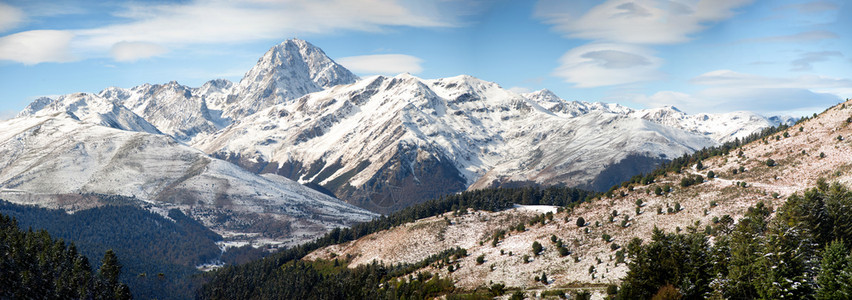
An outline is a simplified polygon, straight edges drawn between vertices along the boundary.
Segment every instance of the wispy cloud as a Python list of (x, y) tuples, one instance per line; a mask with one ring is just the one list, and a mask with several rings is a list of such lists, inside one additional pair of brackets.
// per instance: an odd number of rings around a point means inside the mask
[(632, 95), (628, 97), (630, 101), (643, 104), (649, 107), (658, 107), (666, 105), (671, 105), (689, 113), (721, 113), (735, 111), (751, 111), (769, 116), (774, 115), (786, 115), (799, 116), (818, 111), (839, 102), (841, 98), (834, 94), (806, 89), (788, 88), (733, 88), (719, 87), (704, 89), (693, 94), (671, 91), (661, 91), (649, 96), (643, 95)]
[(841, 87), (852, 87), (852, 79), (812, 75), (801, 76), (797, 77), (772, 77), (738, 72), (730, 70), (716, 70), (699, 75), (691, 80), (691, 82), (698, 85), (715, 86), (741, 87), (762, 88), (788, 87), (793, 88), (818, 88)]
[(765, 37), (745, 39), (738, 42), (747, 43), (768, 43), (772, 42), (787, 43), (812, 42), (829, 39), (836, 39), (840, 37), (834, 32), (822, 30), (815, 30), (813, 31), (809, 31), (788, 35), (771, 36)]
[(573, 38), (635, 44), (668, 44), (685, 42), (690, 39), (689, 35), (705, 30), (707, 23), (723, 20), (733, 16), (735, 9), (751, 2), (750, 0), (706, 0), (685, 2), (677, 1), (647, 0), (610, 0), (586, 10), (579, 1), (542, 0), (536, 5), (535, 15), (553, 25), (555, 30)]
[(592, 43), (572, 49), (561, 57), (559, 66), (552, 74), (580, 87), (595, 87), (628, 84), (656, 80), (665, 77), (658, 69), (664, 63), (662, 59), (651, 54), (650, 45), (683, 43), (691, 40), (690, 36), (705, 29), (707, 24), (729, 18), (735, 14), (734, 10), (752, 1), (749, 0), (704, 0), (689, 2), (654, 0), (611, 0), (592, 6), (586, 6), (591, 2), (576, 1), (541, 0), (536, 5), (534, 15), (552, 25), (554, 30), (569, 38), (592, 40)]
[[(457, 14), (442, 8), (442, 1), (416, 2), (396, 0), (328, 0), (306, 1), (287, 0), (281, 1), (248, 0), (240, 1), (209, 0), (197, 0), (186, 3), (172, 4), (152, 4), (136, 2), (123, 6), (112, 14), (125, 21), (95, 28), (63, 30), (65, 34), (72, 37), (72, 49), (87, 56), (95, 56), (111, 53), (115, 59), (128, 60), (139, 59), (161, 54), (172, 48), (201, 44), (222, 44), (248, 42), (266, 39), (278, 39), (303, 34), (323, 34), (349, 30), (358, 31), (381, 31), (394, 26), (427, 27), (440, 27), (455, 26)], [(131, 52), (119, 43), (144, 43), (146, 50)], [(64, 39), (51, 45), (51, 49), (64, 49)], [(18, 43), (18, 49), (32, 49), (33, 45)], [(20, 58), (5, 56), (1, 59), (26, 62)], [(57, 61), (49, 59), (38, 61), (27, 59), (26, 63)]]
[(368, 55), (344, 57), (336, 59), (337, 62), (356, 73), (363, 74), (371, 74), (394, 75), (407, 72), (413, 74), (420, 73), (423, 69), (421, 65), (422, 59), (413, 56), (401, 54), (381, 54), (379, 55)]
[(653, 55), (651, 51), (643, 47), (608, 43), (601, 43), (581, 46), (569, 51), (560, 58), (560, 65), (552, 74), (563, 79), (567, 82), (572, 83), (577, 87), (594, 87), (626, 84), (659, 79), (665, 76), (658, 70), (663, 60)]
[(49, 30), (34, 30), (32, 31), (26, 31), (5, 36), (0, 38), (0, 60), (8, 60), (20, 62), (26, 64), (35, 64), (45, 62), (65, 62), (74, 60), (74, 56), (71, 55), (70, 48), (70, 44), (73, 34), (67, 31)]
[(812, 63), (827, 61), (832, 58), (839, 57), (843, 57), (842, 53), (838, 51), (820, 51), (818, 52), (812, 52), (804, 53), (800, 58), (795, 60), (791, 62), (792, 66), (791, 71), (809, 71), (813, 69)]
[(740, 110), (753, 111), (766, 114), (798, 114), (822, 108), (835, 104), (852, 90), (852, 80), (844, 78), (837, 78), (821, 76), (773, 77), (737, 72), (729, 70), (715, 70), (690, 79), (692, 83), (707, 87), (692, 94), (673, 91), (660, 91), (649, 96), (643, 95), (632, 95), (630, 100), (651, 107), (673, 105), (687, 112), (724, 112)]
[(520, 94), (528, 93), (532, 91), (530, 88), (518, 86), (513, 87), (509, 88), (510, 91)]
[(0, 32), (5, 32), (18, 26), (25, 18), (24, 12), (17, 8), (4, 3), (0, 3)]
[(110, 51), (111, 56), (117, 61), (124, 62), (131, 62), (142, 58), (146, 58), (159, 55), (168, 51), (165, 48), (156, 44), (144, 42), (118, 42), (113, 45)]

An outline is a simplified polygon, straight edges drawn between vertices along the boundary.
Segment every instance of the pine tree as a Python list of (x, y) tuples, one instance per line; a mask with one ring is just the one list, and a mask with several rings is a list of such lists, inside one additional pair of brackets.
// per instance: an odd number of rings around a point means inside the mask
[(842, 241), (835, 240), (826, 247), (823, 255), (817, 280), (818, 288), (816, 292), (816, 299), (848, 299), (852, 298), (852, 272), (852, 256)]
[(102, 260), (102, 264), (99, 270), (99, 275), (106, 281), (108, 285), (114, 287), (118, 285), (119, 277), (120, 272), (122, 267), (117, 258), (114, 252), (111, 249), (106, 251)]
[[(102, 264), (98, 272), (100, 277), (103, 281), (102, 284), (107, 293), (102, 294), (102, 297), (120, 299), (131, 299), (132, 297), (127, 286), (119, 282), (119, 276), (121, 272), (122, 266), (114, 252), (110, 249), (106, 251), (102, 260)], [(106, 295), (110, 294), (112, 297)]]

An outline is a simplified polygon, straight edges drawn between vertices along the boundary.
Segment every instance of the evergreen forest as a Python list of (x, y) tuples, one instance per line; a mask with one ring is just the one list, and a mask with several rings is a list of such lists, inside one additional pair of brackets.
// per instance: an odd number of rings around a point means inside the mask
[(122, 271), (122, 266), (113, 250), (105, 250), (97, 272), (93, 272), (89, 259), (78, 251), (74, 243), (66, 243), (61, 239), (55, 239), (44, 230), (21, 230), (14, 218), (0, 214), (0, 299), (132, 299), (128, 286), (121, 282), (119, 276)]

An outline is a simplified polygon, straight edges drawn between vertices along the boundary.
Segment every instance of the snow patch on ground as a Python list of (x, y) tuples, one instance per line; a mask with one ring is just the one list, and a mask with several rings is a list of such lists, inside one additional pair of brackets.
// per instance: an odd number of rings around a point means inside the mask
[(546, 205), (520, 205), (516, 204), (512, 206), (514, 209), (530, 211), (542, 214), (549, 212), (552, 213), (556, 213), (559, 207), (558, 206)]

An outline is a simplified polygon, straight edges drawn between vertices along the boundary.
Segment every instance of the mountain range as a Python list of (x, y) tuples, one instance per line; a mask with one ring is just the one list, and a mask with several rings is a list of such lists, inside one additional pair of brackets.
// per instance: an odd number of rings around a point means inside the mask
[(81, 193), (115, 194), (137, 198), (144, 204), (178, 208), (226, 236), (249, 237), (259, 235), (290, 245), (307, 240), (331, 228), (353, 224), (439, 196), (471, 189), (525, 185), (564, 185), (603, 190), (638, 173), (647, 172), (666, 160), (751, 134), (783, 121), (745, 112), (688, 115), (672, 107), (638, 110), (618, 105), (565, 100), (546, 90), (520, 95), (491, 82), (464, 75), (437, 79), (423, 79), (407, 74), (359, 78), (307, 41), (292, 39), (271, 48), (237, 84), (219, 78), (194, 89), (174, 82), (125, 88), (110, 87), (98, 93), (77, 93), (35, 100), (14, 119), (0, 123), (0, 197), (17, 202), (76, 209), (104, 203), (87, 203)]

